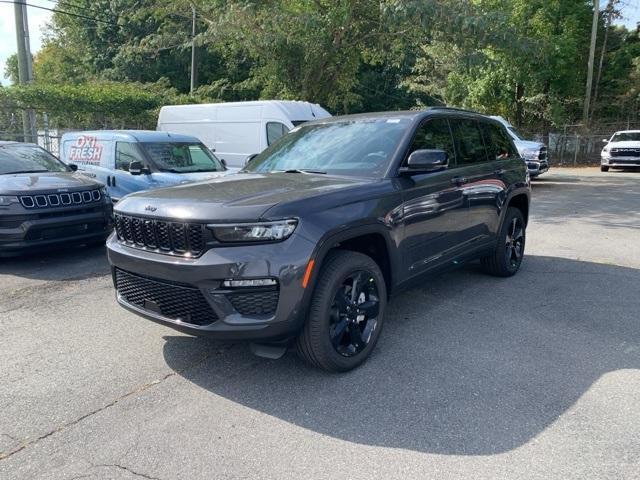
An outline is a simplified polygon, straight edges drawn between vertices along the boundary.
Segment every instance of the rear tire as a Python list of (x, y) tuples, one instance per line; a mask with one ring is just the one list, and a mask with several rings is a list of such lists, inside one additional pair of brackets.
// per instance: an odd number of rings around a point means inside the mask
[(603, 172), (608, 172), (609, 170), (609, 166), (601, 165), (600, 170)]
[(485, 272), (491, 275), (502, 277), (509, 277), (515, 275), (519, 269), (523, 259), (525, 246), (526, 234), (526, 229), (523, 215), (520, 209), (513, 207), (509, 207), (505, 215), (497, 240), (496, 246), (494, 251), (491, 255), (481, 258), (481, 264)]
[(387, 296), (385, 280), (380, 268), (373, 259), (361, 253), (344, 250), (336, 250), (329, 253), (322, 266), (312, 297), (307, 319), (303, 329), (296, 341), (296, 349), (300, 357), (311, 365), (330, 372), (346, 372), (358, 366), (367, 359), (376, 344), (382, 329)]

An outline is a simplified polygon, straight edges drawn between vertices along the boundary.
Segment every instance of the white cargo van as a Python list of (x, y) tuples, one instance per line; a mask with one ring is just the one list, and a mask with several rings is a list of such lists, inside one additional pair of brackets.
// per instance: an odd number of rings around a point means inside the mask
[(215, 151), (217, 157), (225, 161), (229, 166), (242, 167), (249, 156), (259, 153), (292, 128), (304, 122), (331, 116), (327, 111), (317, 104), (301, 101), (288, 101), (267, 100), (261, 101), (234, 102), (211, 104), (175, 105), (161, 107), (157, 126), (157, 130), (194, 136), (200, 139), (206, 146)]

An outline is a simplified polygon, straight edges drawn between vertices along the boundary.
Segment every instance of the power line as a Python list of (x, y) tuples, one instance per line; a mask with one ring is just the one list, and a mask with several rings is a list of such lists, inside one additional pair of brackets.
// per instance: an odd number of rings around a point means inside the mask
[(118, 27), (118, 24), (99, 19), (62, 10), (49, 8), (37, 5), (26, 3), (18, 2), (14, 0), (0, 0), (0, 3), (11, 4), (20, 4), (35, 8), (53, 12), (83, 19), (112, 26)]

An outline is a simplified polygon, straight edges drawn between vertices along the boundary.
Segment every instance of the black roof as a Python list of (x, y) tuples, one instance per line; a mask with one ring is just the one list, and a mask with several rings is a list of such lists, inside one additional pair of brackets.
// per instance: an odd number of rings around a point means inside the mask
[(397, 118), (404, 118), (412, 120), (425, 117), (432, 113), (439, 113), (444, 112), (457, 113), (481, 116), (485, 118), (490, 118), (478, 112), (454, 107), (434, 106), (419, 110), (392, 111), (378, 112), (371, 112), (338, 116), (325, 118), (312, 121), (304, 124), (319, 124), (346, 121), (369, 120)]

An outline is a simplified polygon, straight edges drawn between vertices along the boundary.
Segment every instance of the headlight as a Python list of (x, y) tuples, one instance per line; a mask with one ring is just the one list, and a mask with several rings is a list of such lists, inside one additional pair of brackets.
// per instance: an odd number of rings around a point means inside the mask
[(19, 200), (17, 196), (0, 196), (0, 206), (8, 206), (15, 203), (19, 203)]
[(236, 224), (216, 224), (207, 226), (213, 233), (217, 240), (221, 242), (240, 243), (249, 242), (281, 241), (288, 238), (294, 231), (298, 222), (295, 218), (270, 222), (263, 222)]
[(107, 187), (101, 187), (100, 190), (101, 195), (106, 198), (109, 198), (110, 196)]

